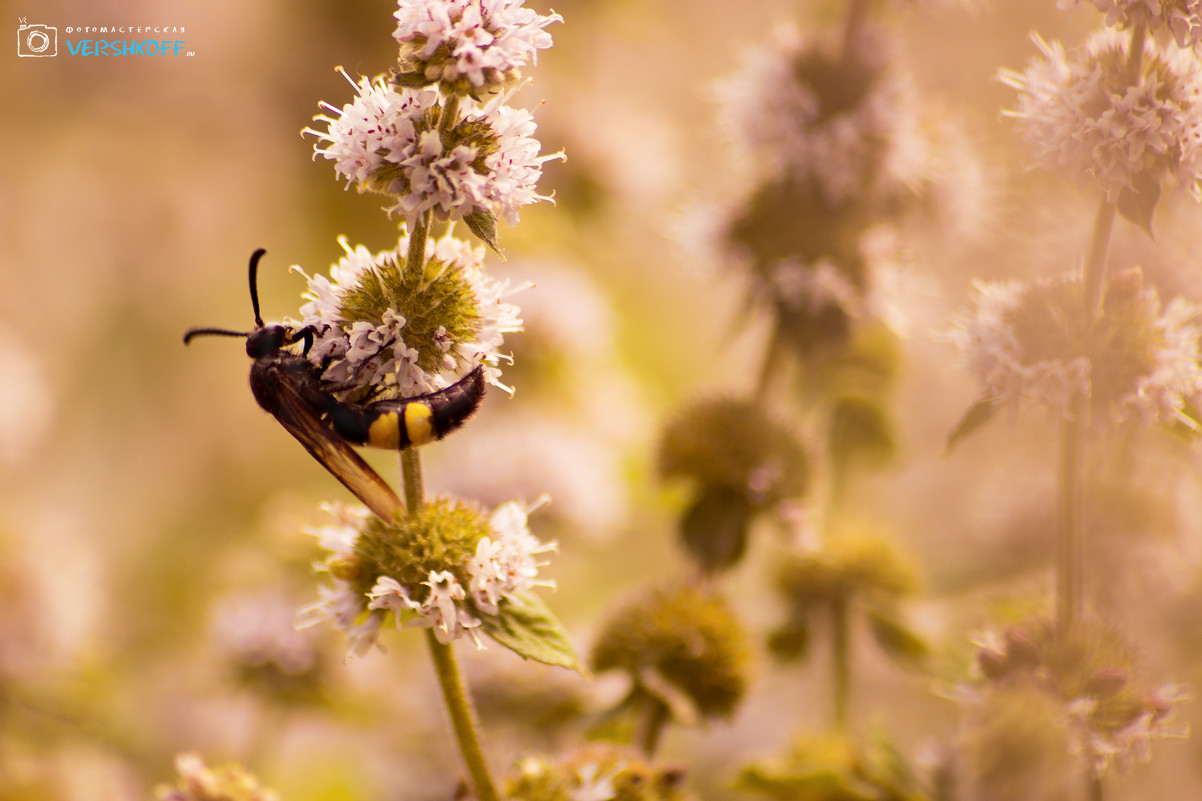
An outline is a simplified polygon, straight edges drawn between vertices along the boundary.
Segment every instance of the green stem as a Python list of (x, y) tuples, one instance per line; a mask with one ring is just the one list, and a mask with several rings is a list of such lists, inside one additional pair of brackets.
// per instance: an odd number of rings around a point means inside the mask
[(1083, 277), (1085, 312), (1090, 326), (1100, 316), (1107, 268), (1107, 252), (1116, 212), (1116, 205), (1104, 196), (1098, 205)]
[(1132, 34), (1129, 46), (1128, 59), (1125, 72), (1125, 79), (1128, 86), (1136, 86), (1139, 80), (1147, 31), (1146, 24), (1142, 23), (1132, 29)]
[(847, 727), (850, 690), (850, 638), (847, 599), (839, 598), (831, 605), (832, 639), (832, 689), (835, 727), (839, 731), (845, 731)]
[(480, 744), (477, 725), (471, 702), (462, 679), (451, 645), (440, 643), (432, 629), (427, 629), (427, 640), (459, 747), (474, 788), (476, 801), (500, 801)]
[(780, 322), (773, 326), (765, 352), (756, 386), (756, 398), (762, 403), (766, 403), (775, 396), (779, 388), (783, 384), (784, 372), (783, 363), (784, 345)]
[[(440, 643), (432, 629), (427, 629), (427, 640), (456, 738), (475, 791), (476, 801), (500, 801), (480, 744), (478, 728), (466, 687), (462, 679), (451, 645)], [(424, 484), (419, 450), (408, 448), (399, 453), (406, 505), (410, 515), (418, 514), (424, 503)], [(420, 274), (424, 271), (427, 239), (430, 231), (431, 215), (429, 211), (419, 217), (410, 237), (405, 270)], [(457, 103), (448, 102), (448, 107), (453, 113)]]
[(431, 211), (427, 211), (419, 216), (413, 229), (410, 233), (410, 237), (405, 268), (407, 272), (421, 275), (425, 268), (426, 246), (430, 229)]
[(424, 484), (420, 454), (417, 449), (411, 447), (400, 452), (400, 460), (406, 509), (410, 515), (416, 515), (421, 509), (424, 504)]
[(645, 756), (649, 759), (653, 757), (658, 748), (661, 736), (669, 719), (669, 712), (667, 706), (657, 699), (651, 698), (647, 702), (647, 707), (640, 739), (640, 746)]
[(1082, 475), (1083, 468), (1082, 449), (1082, 418), (1085, 412), (1084, 398), (1077, 393), (1071, 401), (1068, 412), (1070, 419), (1065, 420), (1062, 427), (1060, 493), (1060, 521), (1057, 554), (1057, 621), (1059, 630), (1063, 633), (1071, 629), (1079, 617), (1083, 604), (1084, 558), (1082, 514), (1083, 510)]
[[(408, 448), (400, 452), (400, 465), (404, 489), (405, 504), (410, 516), (419, 512), (424, 502), (424, 485), (420, 457), (416, 448)], [(424, 274), (427, 242), (430, 232), (432, 213), (428, 211), (419, 216), (410, 237), (405, 269), (408, 274), (420, 276)]]
[(453, 94), (446, 97), (439, 122), (439, 129), (440, 133), (444, 133), (452, 128), (459, 120), (458, 108), (460, 103), (460, 99), (458, 95)]

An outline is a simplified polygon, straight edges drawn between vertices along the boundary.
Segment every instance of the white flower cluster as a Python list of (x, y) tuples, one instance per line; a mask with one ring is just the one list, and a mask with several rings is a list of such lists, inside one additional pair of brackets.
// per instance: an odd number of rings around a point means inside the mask
[(418, 352), (406, 344), (404, 337), (407, 320), (398, 309), (383, 311), (380, 324), (359, 320), (348, 323), (343, 310), (348, 294), (357, 291), (375, 270), (404, 263), (409, 245), (409, 234), (402, 230), (397, 248), (372, 255), (362, 244), (352, 249), (345, 238), (338, 240), (347, 254), (330, 268), (329, 277), (319, 274), (307, 277), (308, 289), (297, 327), (310, 326), (317, 332), (309, 356), (316, 363), (325, 367), (324, 377), (343, 386), (396, 386), (403, 397), (439, 390), (471, 371), (478, 364), (484, 365), (486, 380), (510, 392), (500, 381), (499, 362), (510, 358), (500, 351), (506, 333), (522, 331), (520, 308), (504, 299), (526, 287), (511, 289), (509, 282), (493, 279), (484, 269), (484, 250), (449, 235), (427, 242), (427, 260), (441, 264), (441, 273), (457, 272), (473, 289), (479, 330), (471, 340), (454, 341), (444, 332), (436, 344), (443, 353), (437, 370), (424, 370), (418, 363)]
[(1027, 363), (1008, 317), (1018, 306), (1028, 288), (1020, 282), (994, 283), (975, 282), (975, 314), (960, 321), (947, 335), (961, 351), (966, 365), (986, 397), (995, 404), (1008, 407), (1013, 411), (1025, 406), (1042, 406), (1062, 416), (1067, 412), (1069, 401), (1078, 391), (1088, 397), (1090, 364), (1086, 358), (1041, 360), (1034, 363)]
[(288, 675), (299, 675), (314, 669), (319, 661), (315, 643), (308, 637), (298, 632), (292, 624), (295, 608), (284, 595), (273, 592), (263, 592), (256, 594), (234, 595), (222, 599), (214, 611), (211, 624), (212, 640), (230, 661), (242, 666), (256, 667), (271, 666)]
[(394, 37), (402, 47), (402, 62), (413, 62), (430, 82), (453, 82), (463, 76), (476, 88), (502, 84), (514, 71), (536, 62), (538, 50), (552, 47), (552, 37), (542, 29), (562, 19), (557, 13), (543, 16), (521, 6), (521, 0), (401, 0), (395, 16), (398, 22)]
[[(1202, 335), (1202, 307), (1182, 298), (1175, 298), (1157, 317), (1153, 325), (1157, 337), (1164, 344), (1155, 351), (1152, 371), (1138, 378), (1132, 391), (1120, 400), (1115, 414), (1121, 419), (1131, 415), (1146, 423), (1170, 423), (1177, 420), (1193, 430), (1198, 430), (1198, 423), (1182, 414), (1185, 401), (1202, 393), (1202, 371), (1199, 339)], [(1149, 298), (1151, 302), (1159, 309), (1159, 301)]]
[(838, 205), (865, 191), (890, 193), (918, 186), (929, 176), (933, 162), (928, 143), (914, 110), (920, 107), (911, 83), (896, 70), (878, 62), (881, 43), (871, 42), (857, 49), (857, 57), (865, 61), (850, 67), (824, 51), (822, 43), (803, 37), (792, 26), (778, 29), (770, 45), (747, 52), (741, 71), (715, 88), (724, 111), (722, 123), (736, 143), (767, 176), (783, 171), (803, 180), (813, 180), (829, 202)]
[(1154, 739), (1174, 738), (1183, 739), (1189, 736), (1189, 726), (1170, 717), (1172, 706), (1190, 698), (1190, 693), (1178, 685), (1166, 685), (1153, 692), (1153, 698), (1134, 720), (1119, 729), (1106, 729), (1093, 724), (1093, 715), (1099, 704), (1094, 697), (1085, 696), (1069, 701), (1065, 713), (1071, 752), (1088, 760), (1096, 776), (1102, 776), (1112, 764), (1124, 771), (1133, 764), (1147, 762), (1151, 757), (1151, 744)]
[[(475, 553), (462, 568), (467, 578), (466, 586), (449, 570), (431, 570), (420, 588), (406, 586), (391, 576), (379, 576), (368, 594), (357, 593), (350, 582), (333, 574), (333, 585), (319, 586), (319, 601), (300, 610), (298, 626), (304, 627), (328, 620), (336, 629), (347, 631), (351, 655), (362, 656), (378, 643), (379, 631), (388, 611), (393, 613), (398, 626), (432, 628), (439, 642), (446, 643), (467, 635), (483, 650), (477, 629), (481, 626), (480, 615), (497, 615), (502, 601), (520, 603), (520, 594), (539, 586), (554, 588), (554, 581), (537, 578), (539, 569), (548, 563), (539, 561), (537, 555), (557, 550), (557, 544), (540, 542), (528, 529), (528, 515), (548, 500), (545, 495), (529, 506), (512, 501), (496, 507), (490, 518), (491, 535), (479, 539)], [(333, 524), (313, 531), (322, 547), (332, 552), (325, 565), (354, 559), (356, 541), (369, 516), (366, 510), (333, 505), (325, 507), (335, 519)]]
[(1168, 32), (1181, 48), (1190, 48), (1202, 43), (1202, 0), (1060, 0), (1058, 7), (1062, 9), (1072, 9), (1090, 1), (1104, 15), (1107, 25), (1122, 28), (1129, 28), (1139, 25), (1147, 25), (1151, 33)]
[[(998, 283), (975, 283), (974, 313), (958, 321), (947, 336), (962, 352), (964, 362), (982, 390), (983, 397), (1016, 413), (1020, 407), (1039, 406), (1063, 417), (1074, 394), (1091, 397), (1091, 372), (1095, 369), (1086, 355), (1056, 357), (1031, 361), (1017, 335), (1012, 318), (1030, 292), (1037, 292), (1047, 283), (1030, 286), (1018, 282)], [(1145, 423), (1169, 424), (1179, 422), (1196, 429), (1198, 424), (1181, 413), (1187, 400), (1202, 394), (1202, 369), (1199, 364), (1202, 308), (1184, 299), (1174, 299), (1163, 312), (1154, 290), (1144, 290), (1138, 301), (1154, 316), (1147, 339), (1159, 343), (1150, 355), (1152, 365), (1116, 398), (1111, 412), (1117, 422), (1134, 417)], [(1113, 354), (1119, 360), (1128, 354)]]
[(385, 78), (363, 79), (353, 84), (359, 96), (340, 110), (324, 102), (322, 106), (334, 116), (319, 114), (314, 120), (326, 123), (327, 130), (304, 129), (319, 140), (314, 152), (334, 162), (337, 173), (361, 191), (376, 191), (394, 198), (387, 211), (401, 214), (412, 228), (419, 216), (431, 209), (442, 219), (459, 219), (466, 215), (484, 213), (502, 217), (511, 225), (517, 222), (519, 207), (550, 197), (538, 194), (535, 188), (544, 162), (563, 155), (539, 156), (541, 145), (533, 136), (536, 126), (529, 111), (503, 106), (506, 96), (499, 95), (482, 108), (470, 109), (458, 128), (470, 131), (457, 139), (439, 127), (438, 92), (394, 87)]
[(1060, 44), (1033, 38), (1045, 58), (1033, 62), (1024, 72), (1002, 70), (998, 78), (1019, 91), (1018, 108), (1004, 112), (1018, 121), (1022, 136), (1033, 149), (1040, 167), (1062, 170), (1079, 182), (1092, 182), (1107, 193), (1130, 187), (1137, 176), (1170, 174), (1197, 199), (1202, 199), (1202, 68), (1189, 51), (1160, 52), (1150, 40), (1146, 43), (1140, 79), (1132, 86), (1124, 76), (1127, 60), (1126, 40), (1114, 32), (1102, 32), (1091, 38), (1086, 46), (1068, 55)]

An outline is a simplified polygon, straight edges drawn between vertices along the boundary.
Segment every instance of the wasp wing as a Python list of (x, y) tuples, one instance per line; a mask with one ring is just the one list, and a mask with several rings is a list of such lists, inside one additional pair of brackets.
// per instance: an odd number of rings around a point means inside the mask
[(320, 415), (290, 383), (282, 381), (271, 384), (275, 402), (269, 410), (289, 433), (302, 444), (311, 456), (377, 515), (387, 521), (391, 521), (404, 511), (404, 506), (392, 489), (359, 455), (345, 440), (333, 432)]

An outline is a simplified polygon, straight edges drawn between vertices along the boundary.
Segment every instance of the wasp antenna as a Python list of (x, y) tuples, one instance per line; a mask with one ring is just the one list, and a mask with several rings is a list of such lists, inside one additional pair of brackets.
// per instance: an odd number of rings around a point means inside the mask
[(196, 336), (209, 335), (224, 336), (244, 338), (249, 337), (249, 332), (242, 332), (225, 329), (211, 328), (194, 328), (187, 331), (183, 337), (183, 341), (185, 345), (189, 344), (190, 340)]
[(254, 320), (256, 328), (261, 328), (264, 324), (261, 316), (259, 300), (257, 290), (257, 273), (259, 261), (266, 252), (265, 248), (257, 248), (250, 258), (249, 267), (249, 285), (254, 315)]

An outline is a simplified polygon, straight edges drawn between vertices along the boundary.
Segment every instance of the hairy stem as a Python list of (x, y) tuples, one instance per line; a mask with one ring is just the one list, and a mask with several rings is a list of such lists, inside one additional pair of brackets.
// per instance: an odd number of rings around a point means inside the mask
[(1116, 213), (1116, 205), (1104, 196), (1098, 206), (1088, 254), (1085, 265), (1083, 278), (1085, 313), (1091, 326), (1101, 312), (1103, 296), (1102, 288), (1104, 284), (1108, 265), (1106, 255)]
[(1084, 560), (1082, 513), (1083, 513), (1082, 474), (1083, 467), (1082, 450), (1082, 418), (1085, 406), (1083, 397), (1077, 393), (1070, 402), (1068, 419), (1062, 424), (1060, 463), (1060, 513), (1057, 555), (1057, 624), (1062, 633), (1070, 630), (1079, 617), (1083, 604)]
[(841, 732), (847, 729), (850, 691), (850, 637), (847, 599), (840, 598), (831, 605), (832, 643), (832, 690), (835, 728)]
[(420, 452), (415, 448), (410, 447), (400, 452), (400, 462), (404, 492), (405, 506), (411, 516), (418, 513), (424, 504), (424, 484), (420, 456)]
[(471, 779), (477, 801), (500, 801), (499, 797), (481, 747), (475, 715), (451, 645), (440, 643), (432, 629), (427, 629), (427, 640), (462, 757)]
[[(424, 502), (424, 485), (420, 457), (415, 447), (400, 451), (400, 467), (403, 481), (405, 504), (409, 514), (413, 515), (419, 512)], [(428, 211), (419, 216), (410, 236), (405, 268), (408, 274), (423, 275), (425, 267), (426, 251), (430, 230), (432, 213)]]
[(666, 705), (657, 699), (652, 698), (647, 701), (643, 726), (639, 739), (641, 749), (644, 755), (649, 759), (653, 757), (658, 748), (661, 736), (669, 719), (669, 711)]
[[(1083, 610), (1084, 585), (1083, 476), (1083, 424), (1087, 409), (1086, 399), (1077, 394), (1070, 402), (1067, 419), (1063, 425), (1061, 438), (1060, 493), (1060, 519), (1057, 554), (1057, 617), (1059, 629), (1063, 632), (1071, 628)], [(1083, 302), (1087, 337), (1091, 337), (1094, 325), (1104, 311), (1104, 290), (1108, 265), (1107, 254), (1117, 209), (1115, 200), (1105, 195), (1099, 202), (1082, 278), (1084, 291)], [(1139, 80), (1147, 26), (1138, 25), (1132, 30), (1125, 75), (1128, 85), (1136, 85)]]
[(778, 322), (772, 326), (756, 386), (756, 398), (762, 403), (767, 403), (779, 390), (783, 383), (785, 371), (782, 364), (784, 352), (783, 336), (780, 323)]

